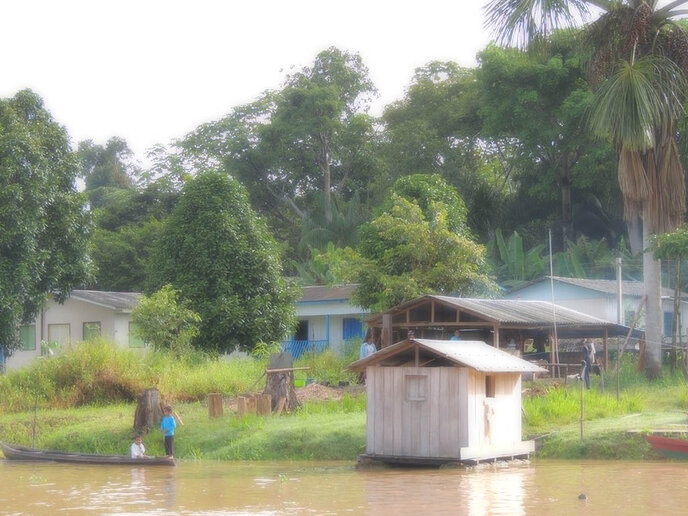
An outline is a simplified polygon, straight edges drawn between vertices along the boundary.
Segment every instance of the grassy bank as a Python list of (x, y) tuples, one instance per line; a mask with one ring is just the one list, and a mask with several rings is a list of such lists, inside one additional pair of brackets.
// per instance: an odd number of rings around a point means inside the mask
[[(365, 394), (353, 390), (336, 401), (318, 400), (306, 401), (298, 411), (276, 417), (245, 416), (240, 418), (228, 410), (220, 419), (210, 419), (205, 400), (208, 392), (222, 392), (227, 399), (252, 389), (261, 390), (262, 384), (256, 384), (266, 366), (265, 360), (250, 358), (228, 361), (201, 356), (179, 357), (153, 353), (133, 355), (101, 343), (77, 348), (56, 359), (46, 360), (23, 372), (0, 377), (0, 440), (49, 448), (108, 454), (126, 453), (132, 437), (136, 394), (146, 387), (156, 385), (166, 399), (174, 404), (185, 424), (177, 429), (176, 454), (180, 459), (229, 460), (353, 460), (365, 449)], [(667, 370), (661, 380), (649, 383), (628, 361), (622, 368), (618, 380), (613, 371), (593, 378), (593, 389), (581, 391), (579, 381), (565, 385), (548, 381), (524, 382), (523, 437), (536, 440), (538, 447), (537, 458), (652, 459), (659, 458), (644, 440), (645, 433), (659, 429), (672, 430), (686, 429), (686, 384), (681, 374)], [(303, 358), (295, 365), (311, 367), (307, 374), (321, 382), (337, 385), (339, 381), (353, 381), (353, 377), (343, 371), (349, 358), (327, 354)], [(152, 430), (144, 439), (150, 455), (162, 455), (162, 438), (159, 430)], [(581, 426), (581, 393), (584, 407)]]

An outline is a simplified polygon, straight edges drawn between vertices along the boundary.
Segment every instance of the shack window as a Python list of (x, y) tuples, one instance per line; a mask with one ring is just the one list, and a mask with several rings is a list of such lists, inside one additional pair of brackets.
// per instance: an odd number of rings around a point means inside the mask
[(406, 393), (406, 401), (423, 401), (427, 400), (427, 376), (423, 375), (405, 375)]
[(36, 336), (35, 325), (25, 325), (21, 327), (21, 350), (36, 350)]
[(139, 333), (139, 326), (133, 322), (129, 322), (129, 328), (128, 326), (129, 334), (128, 339), (129, 347), (134, 348), (143, 348), (147, 345), (144, 340)]
[(494, 398), (495, 396), (495, 377), (488, 374), (485, 378), (485, 389), (486, 397), (489, 398)]
[(86, 341), (93, 340), (101, 335), (101, 322), (84, 322), (82, 330), (83, 334), (83, 340)]

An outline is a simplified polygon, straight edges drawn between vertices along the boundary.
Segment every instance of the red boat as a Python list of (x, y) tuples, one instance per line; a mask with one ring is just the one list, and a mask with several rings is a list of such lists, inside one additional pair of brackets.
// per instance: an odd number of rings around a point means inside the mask
[(688, 459), (688, 440), (670, 438), (652, 435), (647, 435), (646, 438), (647, 442), (656, 450), (666, 456), (681, 459)]

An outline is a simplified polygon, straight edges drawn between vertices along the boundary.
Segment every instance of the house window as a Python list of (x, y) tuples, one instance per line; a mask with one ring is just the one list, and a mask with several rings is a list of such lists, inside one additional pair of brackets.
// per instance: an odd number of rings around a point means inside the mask
[(406, 401), (427, 401), (427, 376), (423, 375), (405, 375), (406, 395)]
[(664, 336), (669, 337), (673, 335), (673, 312), (663, 312), (663, 322), (664, 330), (663, 332)]
[(488, 374), (485, 378), (485, 394), (487, 398), (494, 398), (495, 396), (495, 377)]
[(129, 348), (143, 348), (146, 344), (144, 340), (139, 336), (138, 331), (138, 325), (133, 322), (129, 322)]
[(83, 323), (83, 340), (88, 341), (96, 338), (101, 335), (101, 324), (98, 320), (98, 322), (87, 322)]
[(36, 334), (35, 325), (23, 325), (20, 330), (21, 336), (21, 350), (27, 351), (36, 349)]
[(297, 328), (295, 333), (294, 340), (299, 341), (308, 341), (309, 327), (308, 320), (299, 320)]
[(71, 338), (70, 327), (70, 323), (64, 324), (48, 324), (48, 338), (49, 346), (45, 347), (46, 351), (42, 351), (42, 353), (45, 352), (53, 346), (59, 346), (70, 342)]
[(343, 337), (344, 341), (358, 338), (362, 338), (364, 335), (363, 330), (363, 326), (362, 322), (358, 319), (352, 318), (343, 318)]

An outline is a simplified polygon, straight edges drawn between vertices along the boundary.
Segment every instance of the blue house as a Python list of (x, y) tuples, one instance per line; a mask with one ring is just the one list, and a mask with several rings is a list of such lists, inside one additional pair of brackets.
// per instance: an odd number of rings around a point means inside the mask
[(353, 340), (358, 340), (364, 338), (364, 328), (363, 319), (370, 311), (351, 304), (350, 299), (357, 285), (346, 285), (333, 287), (321, 286), (311, 286), (303, 288), (303, 295), (296, 303), (296, 312), (299, 324), (293, 337), (283, 343), (283, 349), (292, 353), (295, 358), (307, 351), (321, 351), (328, 348), (341, 352), (345, 349), (346, 345)]
[[(551, 281), (549, 276), (525, 284), (511, 290), (505, 297), (511, 299), (552, 301), (552, 286), (554, 293), (554, 303), (558, 305), (609, 321), (621, 324), (630, 325), (640, 304), (644, 291), (644, 283), (637, 281), (622, 281), (620, 286), (616, 280), (584, 279), (552, 276)], [(672, 332), (674, 290), (661, 288), (661, 304), (664, 315), (663, 336), (671, 336)], [(688, 321), (688, 303), (681, 294), (680, 322)], [(644, 329), (644, 318), (642, 314), (636, 327)], [(680, 332), (685, 332), (681, 327)]]

